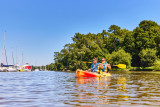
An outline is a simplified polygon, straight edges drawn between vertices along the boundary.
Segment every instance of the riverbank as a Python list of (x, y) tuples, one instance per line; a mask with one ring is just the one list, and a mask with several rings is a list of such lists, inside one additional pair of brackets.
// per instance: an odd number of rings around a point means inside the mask
[[(129, 68), (123, 69), (118, 68), (116, 69), (114, 68), (108, 71), (138, 71), (136, 72), (141, 71), (147, 71), (156, 72), (160, 72), (160, 70), (156, 70), (152, 68), (154, 67), (148, 67), (144, 68), (140, 67), (133, 67)], [(69, 70), (62, 70), (60, 71), (69, 72), (75, 72), (76, 70), (75, 71)], [(58, 69), (57, 71), (59, 71)]]
[(140, 67), (132, 67), (125, 69), (112, 69), (115, 71), (160, 71), (160, 69), (155, 69), (155, 67), (153, 66), (151, 67), (144, 67), (146, 68)]

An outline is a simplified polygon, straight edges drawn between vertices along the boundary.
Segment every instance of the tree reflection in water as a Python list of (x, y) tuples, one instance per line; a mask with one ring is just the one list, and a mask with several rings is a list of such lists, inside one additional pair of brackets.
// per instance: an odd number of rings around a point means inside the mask
[(99, 105), (110, 104), (110, 102), (117, 102), (116, 106), (117, 105), (119, 105), (119, 103), (126, 103), (122, 101), (128, 101), (129, 99), (129, 98), (125, 93), (127, 92), (126, 85), (126, 81), (127, 81), (126, 77), (119, 77), (115, 80), (113, 80), (118, 82), (112, 84), (111, 77), (97, 77), (95, 78), (76, 78), (76, 86), (75, 84), (77, 91), (77, 102), (85, 104), (94, 104)]
[(83, 103), (101, 104), (107, 104), (109, 103), (108, 98), (109, 97), (107, 93), (108, 93), (109, 88), (111, 81), (110, 83), (111, 78), (109, 77), (98, 77), (94, 78), (76, 78), (77, 84), (76, 83), (76, 88), (78, 92), (77, 91), (77, 96), (79, 100), (77, 100), (78, 102)]
[(126, 95), (124, 94), (127, 93), (126, 90), (126, 81), (127, 81), (126, 77), (118, 77), (117, 82), (117, 86), (118, 84), (117, 90), (120, 92), (117, 96), (117, 105), (119, 105), (123, 103), (127, 103), (125, 102), (129, 100), (129, 97)]

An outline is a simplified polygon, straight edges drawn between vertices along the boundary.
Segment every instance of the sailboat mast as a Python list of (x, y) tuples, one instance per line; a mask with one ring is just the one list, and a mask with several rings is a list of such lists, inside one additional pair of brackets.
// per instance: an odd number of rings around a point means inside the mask
[(16, 67), (17, 65), (17, 50), (18, 50), (16, 46)]
[[(4, 47), (4, 57), (6, 53), (5, 48), (5, 31), (4, 33), (4, 40), (3, 44), (4, 42), (3, 47), (4, 45), (3, 49)], [(5, 56), (4, 58), (4, 65), (5, 63)]]
[(22, 52), (22, 66), (23, 64), (23, 50)]
[(4, 59), (3, 61), (4, 57), (3, 53), (4, 51), (4, 42), (3, 40), (3, 45), (1, 58), (1, 63), (4, 63)]
[(4, 56), (5, 54), (4, 63), (5, 65), (5, 61), (8, 66), (8, 64), (6, 52), (5, 45), (5, 31), (4, 33), (4, 52), (5, 52)]
[(1, 63), (5, 64), (5, 31), (4, 34), (4, 39), (3, 43), (2, 54)]
[(13, 64), (12, 57), (13, 57), (12, 54), (12, 47), (11, 50), (11, 66)]

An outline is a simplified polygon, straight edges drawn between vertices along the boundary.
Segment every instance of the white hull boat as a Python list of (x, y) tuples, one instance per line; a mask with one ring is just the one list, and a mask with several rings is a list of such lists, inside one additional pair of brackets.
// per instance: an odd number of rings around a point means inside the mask
[(9, 67), (7, 70), (7, 72), (17, 72), (16, 68)]

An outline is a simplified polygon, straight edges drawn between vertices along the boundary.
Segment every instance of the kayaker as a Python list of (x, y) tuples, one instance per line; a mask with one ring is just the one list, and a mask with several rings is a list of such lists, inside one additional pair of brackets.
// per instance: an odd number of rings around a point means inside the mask
[(111, 69), (110, 63), (109, 65), (105, 60), (105, 58), (102, 58), (102, 62), (103, 63), (99, 64), (99, 68), (103, 71), (101, 72), (108, 72), (107, 69), (107, 68)]
[(98, 62), (97, 64), (98, 60), (99, 59), (95, 58), (94, 57), (93, 62), (91, 66), (91, 70), (90, 68), (91, 72), (97, 72), (99, 63)]

